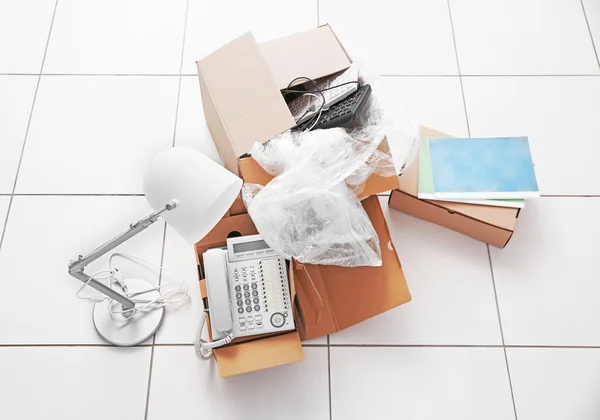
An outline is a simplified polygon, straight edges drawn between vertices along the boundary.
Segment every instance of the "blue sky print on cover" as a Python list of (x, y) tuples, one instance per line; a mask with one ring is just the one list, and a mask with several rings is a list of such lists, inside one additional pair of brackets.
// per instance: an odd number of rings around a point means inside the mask
[[(462, 195), (472, 198), (475, 193), (488, 193), (486, 198), (523, 198), (530, 196), (539, 195), (529, 144), (527, 137), (503, 137), (499, 138), (442, 138), (429, 140), (429, 146), (435, 193), (457, 195)], [(515, 192), (530, 193), (511, 197), (506, 196)]]

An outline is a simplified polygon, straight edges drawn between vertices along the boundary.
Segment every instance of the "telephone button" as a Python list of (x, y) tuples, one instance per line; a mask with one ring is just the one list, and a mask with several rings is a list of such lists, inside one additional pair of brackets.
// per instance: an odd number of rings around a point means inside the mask
[(253, 303), (258, 304), (260, 300), (258, 299), (260, 298), (256, 297), (253, 299)]
[(247, 329), (246, 325), (240, 325), (239, 329), (241, 330), (239, 331), (245, 331)]
[(250, 292), (246, 291), (245, 293), (244, 291), (244, 297), (248, 298), (249, 296), (250, 298)]
[(258, 312), (259, 310), (260, 312), (260, 307), (259, 305), (255, 305), (254, 308), (254, 310)]
[(249, 290), (249, 286), (248, 284), (244, 284), (243, 287), (243, 288), (245, 291)]
[(258, 287), (256, 283), (252, 283), (252, 289), (254, 289), (254, 290), (258, 288), (256, 287)]
[(246, 320), (244, 317), (239, 317), (238, 320), (240, 324), (245, 324)]
[(239, 314), (243, 314), (244, 312), (244, 308), (242, 307), (238, 307), (237, 311), (238, 311)]
[(285, 323), (285, 317), (282, 313), (276, 312), (271, 316), (270, 321), (271, 323), (274, 327), (278, 328), (282, 327)]
[(247, 319), (249, 323), (252, 323), (254, 321), (254, 317), (252, 315), (248, 315), (250, 316), (247, 316)]
[(236, 293), (236, 299), (240, 299), (242, 298), (242, 294), (240, 293)]
[(252, 296), (256, 297), (259, 294), (257, 290), (253, 290), (252, 292)]
[(262, 315), (256, 315), (255, 318), (256, 321), (262, 321)]
[(243, 306), (243, 301), (241, 300), (237, 300), (237, 306)]
[(251, 330), (255, 328), (254, 324), (249, 324), (248, 326), (248, 330), (249, 329)]
[(246, 308), (246, 312), (250, 313), (252, 311), (252, 307), (251, 306), (247, 306)]
[(237, 292), (241, 291), (241, 286), (237, 285), (236, 287), (235, 285), (235, 289)]

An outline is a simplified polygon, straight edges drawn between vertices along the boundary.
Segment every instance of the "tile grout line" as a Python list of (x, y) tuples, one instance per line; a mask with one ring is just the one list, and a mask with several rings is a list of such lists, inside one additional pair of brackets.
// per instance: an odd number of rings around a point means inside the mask
[[(500, 348), (513, 349), (529, 349), (541, 350), (545, 349), (558, 350), (591, 350), (600, 351), (600, 346), (580, 346), (574, 345), (570, 346), (552, 345), (475, 345), (453, 344), (329, 344), (301, 344), (305, 348), (429, 348), (448, 349), (452, 348), (487, 349), (496, 349)], [(20, 343), (15, 344), (0, 344), (0, 348), (8, 348), (23, 347), (21, 348), (36, 347), (44, 348), (51, 347), (98, 347), (115, 348), (113, 344), (93, 343), (61, 343), (57, 344), (39, 343)], [(139, 344), (131, 348), (172, 347), (190, 347), (194, 344), (181, 342), (179, 343), (157, 343)]]
[[(380, 77), (395, 77), (418, 78), (453, 78), (457, 77), (482, 78), (491, 78), (510, 77), (515, 78), (522, 77), (526, 78), (533, 77), (591, 77), (595, 78), (600, 77), (600, 73), (593, 73), (569, 74), (565, 73), (547, 74), (533, 74), (529, 73), (519, 74), (467, 74), (461, 73), (460, 76), (456, 74), (414, 74), (405, 73), (401, 74), (379, 74)], [(197, 74), (189, 73), (95, 73), (44, 73), (43, 76), (56, 77), (61, 77), (65, 76), (74, 77), (131, 77), (197, 77)], [(40, 76), (36, 73), (0, 73), (0, 76)]]
[(182, 75), (184, 56), (185, 45), (187, 29), (187, 24), (189, 8), (189, 0), (186, 0), (186, 7), (184, 19), (183, 36), (182, 42), (180, 63), (178, 83), (178, 89), (176, 107), (174, 126), (174, 131), (172, 143), (172, 147), (175, 147), (177, 130), (178, 117), (180, 102)]
[(588, 30), (595, 55), (596, 59), (599, 68), (600, 70), (600, 60), (597, 49), (595, 44), (594, 39), (589, 22), (583, 1), (584, 0), (580, 0), (580, 2)]
[(470, 125), (469, 122), (468, 117), (463, 83), (460, 65), (455, 34), (451, 9), (450, 0), (446, 0), (448, 12), (450, 22), (456, 61), (459, 81), (463, 103), (463, 107), (467, 129), (468, 136), (471, 137)]
[(0, 236), (0, 250), (1, 250), (3, 243), (13, 202), (18, 178), (23, 158), (28, 135), (31, 123), (38, 92), (43, 70), (51, 35), (58, 4), (58, 0), (56, 0), (50, 25), (43, 56), (39, 72), (36, 86), (32, 102), (29, 116), (24, 136), (18, 165), (16, 171), (12, 190), (6, 213), (6, 215)]
[(492, 282), (493, 289), (496, 305), (498, 320), (500, 331), (502, 343), (502, 347), (504, 355), (508, 379), (514, 414), (515, 420), (519, 420), (518, 419), (515, 400), (513, 387), (506, 347), (502, 324), (501, 316), (498, 297), (495, 282), (495, 278), (493, 270), (493, 266), (491, 256), (490, 248), (489, 244), (486, 244), (489, 265)]
[[(142, 193), (13, 193), (15, 194), (7, 193), (0, 193), (0, 197), (8, 197), (12, 196), (21, 197), (143, 197), (146, 195)], [(547, 198), (600, 198), (600, 194), (541, 194), (540, 197)], [(391, 193), (379, 193), (375, 196), (382, 197), (388, 197)]]
[(328, 390), (329, 412), (329, 420), (333, 420), (332, 413), (332, 404), (331, 383), (331, 369), (330, 354), (331, 350), (330, 343), (330, 336), (328, 333), (327, 338), (327, 353), (328, 375)]
[(316, 0), (316, 5), (317, 23), (317, 28), (320, 24), (320, 5), (319, 1), (321, 0)]
[(154, 338), (153, 340), (153, 344), (151, 348), (150, 365), (149, 367), (148, 380), (147, 392), (145, 405), (144, 420), (147, 420), (148, 414), (149, 404), (149, 400), (151, 388), (152, 371), (153, 367), (153, 362), (155, 349), (154, 344)]
[[(185, 41), (189, 4), (189, 0), (186, 0), (186, 8), (184, 16), (183, 38), (182, 41), (180, 65), (178, 81), (177, 99), (176, 104), (172, 144), (174, 148), (175, 144), (180, 98), (181, 88), (181, 72), (183, 64)], [(157, 331), (153, 336), (151, 356), (149, 369), (147, 391), (144, 418), (144, 420), (147, 420), (149, 412), (150, 397), (153, 366), (154, 357), (156, 345), (156, 339)], [(162, 279), (167, 231), (167, 225), (165, 221), (163, 224), (163, 237), (160, 261), (159, 280), (158, 279), (159, 288), (162, 283)]]

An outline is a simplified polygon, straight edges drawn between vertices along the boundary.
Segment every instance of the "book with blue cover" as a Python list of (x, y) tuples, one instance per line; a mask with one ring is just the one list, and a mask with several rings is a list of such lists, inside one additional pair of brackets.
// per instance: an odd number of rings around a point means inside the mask
[(426, 140), (429, 158), (432, 193), (432, 199), (447, 200), (475, 200), (520, 199), (540, 196), (527, 137), (498, 137), (496, 138), (435, 138)]
[(420, 142), (418, 181), (418, 198), (431, 200), (457, 202), (461, 203), (500, 207), (524, 208), (524, 199), (510, 199), (488, 200), (471, 200), (449, 199), (444, 199), (436, 198), (434, 192), (433, 181), (429, 151), (428, 140), (423, 138)]

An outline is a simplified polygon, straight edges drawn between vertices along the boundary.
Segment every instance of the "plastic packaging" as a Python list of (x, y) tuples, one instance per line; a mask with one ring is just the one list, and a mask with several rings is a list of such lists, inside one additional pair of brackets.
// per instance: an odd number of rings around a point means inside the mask
[[(366, 107), (354, 126), (304, 132), (285, 132), (265, 144), (255, 144), (250, 153), (257, 162), (275, 178), (265, 186), (246, 184), (243, 189), (243, 198), (249, 213), (263, 239), (278, 253), (288, 259), (293, 258), (302, 263), (347, 266), (381, 266), (381, 254), (377, 235), (357, 196), (362, 192), (366, 180), (374, 173), (384, 176), (394, 176), (407, 167), (416, 152), (417, 134), (416, 127), (401, 110), (382, 107), (379, 97), (373, 92)], [(390, 149), (398, 152), (399, 159), (394, 162)]]

